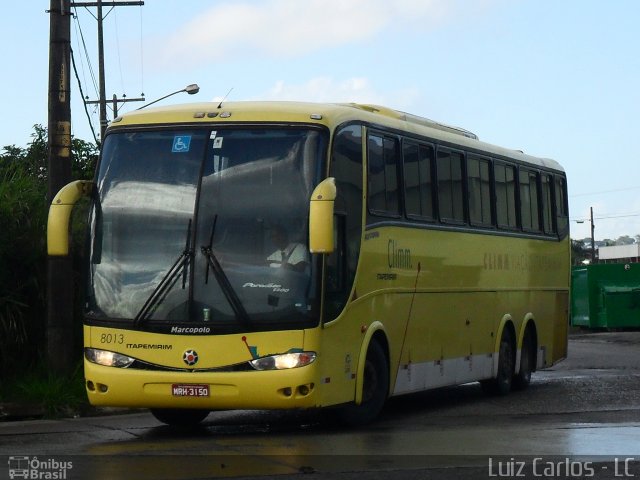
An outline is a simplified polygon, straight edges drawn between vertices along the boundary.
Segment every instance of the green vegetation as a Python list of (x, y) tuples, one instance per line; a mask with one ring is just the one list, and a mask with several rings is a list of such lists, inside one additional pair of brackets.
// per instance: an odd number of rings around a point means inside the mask
[[(36, 124), (28, 147), (5, 146), (0, 154), (0, 400), (5, 401), (8, 395), (14, 401), (21, 400), (14, 395), (22, 396), (24, 400), (40, 398), (48, 413), (53, 414), (62, 408), (52, 399), (57, 396), (71, 407), (78, 404), (72, 387), (65, 382), (78, 382), (81, 392), (83, 388), (81, 373), (65, 379), (55, 379), (48, 374), (45, 363), (46, 307), (46, 225), (48, 212), (47, 193), (47, 130)], [(92, 179), (99, 148), (94, 144), (77, 139), (72, 139), (72, 179)], [(80, 233), (86, 214), (74, 215), (73, 232), (76, 285), (82, 285), (80, 269), (83, 237)], [(78, 313), (74, 321), (77, 326), (77, 339), (70, 339), (69, 348), (76, 348), (80, 359), (81, 321)]]
[(42, 416), (49, 418), (67, 417), (80, 415), (90, 409), (84, 387), (82, 366), (80, 362), (71, 375), (63, 376), (57, 376), (50, 373), (43, 366), (38, 366), (35, 370), (27, 372), (23, 375), (4, 382), (0, 391), (0, 402), (15, 405), (14, 410), (24, 417), (35, 416)]
[(572, 238), (571, 243), (571, 256), (573, 265), (577, 265), (581, 264), (590, 257), (590, 250), (586, 248), (583, 242), (578, 240), (573, 240)]

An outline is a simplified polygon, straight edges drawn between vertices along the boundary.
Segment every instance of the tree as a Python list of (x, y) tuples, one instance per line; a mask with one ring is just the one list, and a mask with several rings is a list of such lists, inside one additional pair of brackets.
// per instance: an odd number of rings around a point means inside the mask
[(590, 249), (585, 247), (584, 240), (575, 240), (571, 239), (571, 250), (572, 262), (574, 265), (578, 265), (582, 264), (585, 260), (589, 260), (591, 256)]
[(615, 245), (631, 245), (637, 242), (634, 238), (627, 235), (624, 235), (624, 236), (617, 237), (619, 238), (615, 241)]
[[(25, 148), (13, 145), (5, 146), (0, 154), (0, 374), (31, 367), (38, 358), (33, 352), (43, 352), (46, 321), (46, 229), (48, 211), (47, 196), (47, 130), (39, 125), (35, 125), (30, 144)], [(87, 179), (92, 177), (99, 151), (97, 145), (78, 139), (72, 139), (72, 158), (74, 178)]]

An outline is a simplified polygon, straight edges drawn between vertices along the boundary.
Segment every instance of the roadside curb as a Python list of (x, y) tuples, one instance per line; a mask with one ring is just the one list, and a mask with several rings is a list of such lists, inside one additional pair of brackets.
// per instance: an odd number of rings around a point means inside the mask
[(39, 404), (22, 403), (12, 402), (6, 402), (4, 403), (0, 403), (0, 421), (24, 420), (34, 418), (41, 418), (46, 414), (44, 407)]
[[(47, 412), (43, 405), (34, 403), (0, 402), (0, 423), (5, 422), (32, 420), (38, 420), (47, 418)], [(93, 407), (88, 405), (84, 405), (77, 409), (72, 409), (68, 408), (53, 417), (58, 418), (99, 417), (106, 416), (124, 414), (139, 412), (145, 410), (128, 408), (110, 407)]]

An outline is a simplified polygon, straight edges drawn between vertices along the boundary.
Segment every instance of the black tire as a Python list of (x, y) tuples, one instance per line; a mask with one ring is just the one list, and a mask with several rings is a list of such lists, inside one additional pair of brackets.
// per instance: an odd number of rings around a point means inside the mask
[(481, 383), (483, 390), (490, 394), (499, 395), (505, 395), (509, 393), (512, 386), (512, 382), (515, 370), (515, 350), (513, 337), (509, 329), (505, 328), (501, 338), (498, 362), (498, 371), (496, 377), (492, 379), (483, 381)]
[(151, 409), (150, 411), (157, 420), (168, 425), (175, 426), (189, 427), (197, 425), (208, 416), (210, 412), (209, 410), (195, 409)]
[(389, 369), (386, 355), (380, 344), (375, 340), (371, 342), (368, 350), (364, 369), (363, 392), (363, 397), (360, 405), (350, 404), (340, 408), (338, 411), (339, 420), (343, 423), (350, 426), (356, 426), (368, 424), (379, 415), (385, 403), (388, 396), (389, 384)]
[(534, 339), (530, 329), (528, 329), (525, 334), (523, 341), (521, 352), (520, 369), (518, 373), (513, 376), (512, 387), (515, 390), (524, 390), (529, 386), (531, 379), (531, 374), (535, 369), (536, 355)]

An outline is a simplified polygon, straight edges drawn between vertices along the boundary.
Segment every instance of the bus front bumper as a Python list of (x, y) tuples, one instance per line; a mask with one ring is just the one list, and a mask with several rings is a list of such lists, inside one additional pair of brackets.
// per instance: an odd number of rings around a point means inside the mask
[(107, 406), (137, 408), (191, 408), (217, 410), (230, 409), (275, 409), (310, 408), (319, 406), (317, 400), (316, 368), (314, 364), (303, 367), (283, 370), (228, 372), (178, 372), (154, 371), (109, 367), (95, 364), (85, 359), (85, 385), (90, 403), (95, 406)]

